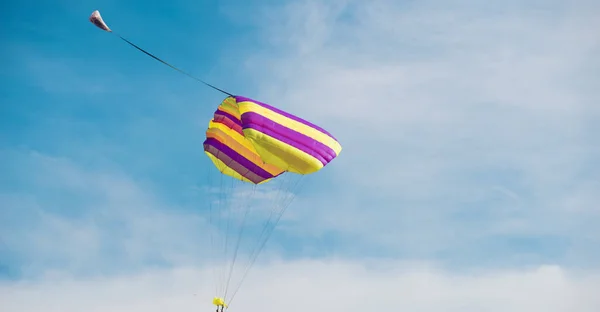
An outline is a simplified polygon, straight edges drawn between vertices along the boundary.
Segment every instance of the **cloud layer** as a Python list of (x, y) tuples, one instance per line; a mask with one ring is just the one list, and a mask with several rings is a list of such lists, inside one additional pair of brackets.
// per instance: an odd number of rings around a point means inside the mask
[[(338, 184), (331, 192), (319, 198), (313, 209), (297, 209), (317, 233), (333, 228), (362, 237), (374, 244), (384, 243), (412, 253), (427, 256), (448, 252), (447, 248), (478, 253), (473, 247), (490, 252), (485, 245), (506, 256), (520, 251), (498, 251), (521, 240), (529, 240), (539, 257), (568, 262), (586, 262), (586, 250), (573, 246), (592, 243), (598, 237), (592, 225), (599, 217), (596, 189), (600, 178), (598, 139), (593, 135), (600, 112), (596, 104), (600, 93), (591, 85), (599, 79), (594, 73), (600, 64), (598, 57), (598, 6), (590, 2), (550, 3), (508, 3), (487, 7), (468, 1), (401, 3), (390, 1), (339, 1), (333, 2), (303, 1), (269, 11), (269, 19), (263, 23), (268, 53), (249, 59), (248, 66), (268, 77), (262, 85), (262, 97), (329, 126), (345, 147), (337, 163), (320, 176)], [(557, 256), (571, 252), (585, 255), (579, 259)], [(543, 251), (545, 245), (557, 247), (560, 251)]]
[[(274, 262), (270, 265), (256, 268), (243, 291), (237, 296), (231, 306), (233, 310), (256, 311), (281, 311), (300, 312), (318, 309), (322, 310), (355, 312), (368, 310), (401, 311), (407, 310), (424, 312), (443, 311), (478, 311), (501, 312), (507, 311), (524, 312), (533, 311), (564, 312), (568, 311), (595, 312), (600, 302), (593, 290), (600, 281), (600, 275), (569, 272), (555, 266), (543, 266), (525, 270), (490, 271), (461, 274), (446, 272), (432, 267), (395, 262), (372, 263), (367, 269), (364, 264), (337, 260), (315, 261)], [(136, 275), (126, 275), (115, 278), (81, 279), (48, 276), (44, 282), (32, 284), (25, 282), (6, 287), (0, 286), (0, 298), (6, 311), (116, 311), (147, 312), (171, 310), (184, 311), (211, 311), (210, 299), (206, 294), (211, 293), (212, 285), (206, 284), (208, 272), (183, 267), (176, 270), (152, 271)]]

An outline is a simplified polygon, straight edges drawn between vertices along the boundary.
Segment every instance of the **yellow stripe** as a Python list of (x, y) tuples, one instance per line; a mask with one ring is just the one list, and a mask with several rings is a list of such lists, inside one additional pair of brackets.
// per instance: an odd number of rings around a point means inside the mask
[(317, 171), (324, 167), (321, 161), (303, 151), (261, 132), (253, 129), (245, 129), (244, 132), (249, 141), (256, 142), (260, 142), (260, 144), (255, 144), (257, 152), (261, 155), (262, 160), (268, 163), (284, 169), (290, 172), (302, 174), (309, 174)]
[(242, 135), (236, 131), (230, 128), (223, 124), (211, 121), (209, 124), (209, 129), (218, 129), (225, 133), (237, 142), (241, 144), (246, 148), (254, 152), (255, 152), (254, 146)]
[(256, 164), (256, 165), (261, 166), (261, 162), (259, 160), (258, 164), (255, 160), (259, 157), (258, 154), (248, 149), (243, 147), (243, 145), (238, 142), (221, 131), (217, 129), (208, 129), (207, 132), (207, 137), (212, 137), (231, 148), (237, 153)]
[(241, 115), (247, 112), (254, 112), (284, 126), (310, 137), (315, 140), (320, 142), (334, 150), (337, 155), (341, 152), (341, 145), (335, 140), (329, 136), (309, 126), (281, 115), (268, 109), (249, 101), (242, 102), (238, 102)]
[(218, 107), (229, 113), (235, 117), (239, 120), (241, 118), (240, 115), (239, 106), (233, 97), (227, 97)]
[(223, 162), (210, 153), (206, 151), (205, 152), (205, 153), (211, 160), (220, 172), (227, 175), (235, 178), (239, 180), (252, 183), (251, 181), (245, 178), (235, 171), (233, 170), (229, 167)]
[[(250, 161), (259, 167), (263, 169), (273, 175), (277, 175), (284, 171), (280, 168), (269, 164), (264, 162), (260, 155), (256, 152), (255, 148), (252, 146), (250, 141), (244, 138), (243, 142), (252, 148), (249, 149), (244, 147), (244, 144), (243, 144), (219, 129), (212, 128), (207, 130), (207, 137), (210, 132), (218, 140), (222, 143), (230, 147), (236, 152)], [(237, 132), (230, 130), (229, 131), (239, 135)], [(224, 127), (228, 130), (230, 128)]]
[(219, 110), (221, 110), (232, 115), (234, 117), (239, 121), (240, 121), (241, 116), (238, 108), (229, 107), (222, 105), (219, 108)]
[[(225, 164), (225, 163), (208, 152), (205, 151), (205, 153), (211, 160), (220, 172), (224, 174), (245, 182), (253, 183), (253, 182), (246, 178), (245, 178), (241, 175), (226, 165)], [(267, 179), (258, 183), (258, 184), (262, 184), (271, 180), (272, 179)]]

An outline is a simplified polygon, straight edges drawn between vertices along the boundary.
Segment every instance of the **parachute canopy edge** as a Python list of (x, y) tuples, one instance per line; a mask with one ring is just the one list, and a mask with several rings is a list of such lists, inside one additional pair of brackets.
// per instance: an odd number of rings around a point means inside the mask
[(99, 28), (103, 30), (108, 32), (112, 32), (112, 31), (106, 24), (103, 20), (98, 10), (95, 10), (90, 16), (89, 18), (90, 22), (97, 26)]

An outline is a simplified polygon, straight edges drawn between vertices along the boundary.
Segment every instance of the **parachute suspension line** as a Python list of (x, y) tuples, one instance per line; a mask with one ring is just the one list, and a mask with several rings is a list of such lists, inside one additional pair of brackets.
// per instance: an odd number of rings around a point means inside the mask
[[(212, 251), (213, 255), (217, 261), (214, 266), (216, 272), (215, 283), (217, 289), (215, 295), (216, 296), (220, 295), (222, 286), (220, 285), (221, 277), (220, 279), (221, 271), (217, 264), (221, 261), (218, 250), (221, 250), (220, 246), (222, 244), (220, 232), (221, 230), (221, 223), (222, 219), (220, 216), (222, 208), (223, 202), (223, 183), (224, 181), (221, 173), (219, 176), (219, 189), (217, 190), (215, 215), (214, 230), (213, 234), (217, 243)], [(220, 173), (223, 169), (218, 168)], [(217, 154), (217, 158), (220, 152), (220, 150)]]
[[(248, 214), (251, 209), (251, 204), (249, 200), (247, 206), (244, 212), (244, 216), (239, 227), (239, 229), (233, 257), (229, 270), (228, 279), (227, 279), (225, 292), (223, 298), (227, 299), (227, 294), (229, 290), (229, 286), (231, 279), (235, 262), (237, 258), (238, 252), (240, 245), (242, 235), (244, 231), (244, 226), (246, 222)], [(257, 186), (255, 183), (252, 187), (252, 192), (249, 198), (254, 198), (256, 191)]]
[[(223, 172), (224, 168), (217, 168), (220, 173), (219, 176), (219, 187), (216, 198), (217, 204), (217, 208), (212, 210), (216, 213), (216, 222), (212, 223), (214, 230), (211, 234), (211, 236), (217, 236), (216, 238), (217, 244), (212, 249), (213, 256), (217, 259), (217, 264), (214, 265), (213, 269), (215, 273), (215, 283), (216, 291), (215, 296), (218, 297), (224, 292), (224, 270), (220, 265), (227, 257), (225, 250), (226, 237), (222, 237), (221, 233), (223, 226), (223, 216), (224, 210), (226, 210), (228, 206), (226, 193), (230, 195), (231, 191), (227, 190), (229, 183), (225, 182)], [(221, 152), (218, 150), (216, 157), (219, 157)], [(225, 166), (229, 166), (229, 163), (226, 163)], [(229, 188), (233, 189), (232, 184)], [(223, 253), (221, 257), (221, 252)]]
[[(223, 225), (225, 225), (224, 237), (219, 240), (224, 245), (213, 250), (215, 255), (223, 252), (223, 257), (219, 261), (220, 265), (219, 274), (215, 274), (217, 288), (215, 297), (223, 299), (226, 302), (225, 298), (229, 288), (229, 285), (238, 254), (245, 223), (250, 211), (250, 203), (256, 192), (257, 185), (252, 183), (252, 190), (250, 196), (243, 190), (238, 194), (243, 196), (243, 200), (236, 197), (238, 187), (243, 187), (250, 184), (234, 179), (229, 179), (230, 183), (223, 181), (228, 178), (223, 173), (223, 169), (219, 167), (220, 186), (218, 194), (218, 203), (220, 208), (216, 210), (221, 212), (217, 223), (218, 233), (223, 232)], [(241, 222), (238, 223), (237, 241), (233, 250), (233, 260), (229, 255), (229, 241), (234, 237), (230, 237), (233, 219), (237, 215), (233, 215), (239, 211), (243, 211), (244, 214)], [(231, 160), (223, 165), (230, 166)], [(229, 271), (227, 274), (227, 267), (229, 267)], [(224, 222), (223, 218), (228, 218)]]
[(229, 217), (228, 212), (229, 203), (227, 194), (230, 194), (232, 188), (229, 183), (229, 181), (225, 180), (225, 176), (220, 173), (219, 206), (218, 211), (219, 211), (218, 220), (218, 228), (219, 242), (218, 250), (215, 252), (218, 257), (219, 279), (219, 291), (218, 296), (220, 297), (223, 292), (224, 286), (223, 280), (224, 278), (223, 263), (227, 258), (225, 251), (225, 244), (227, 240), (227, 231), (223, 232), (224, 225), (229, 221), (223, 219)]
[[(227, 289), (226, 279), (227, 275), (227, 265), (229, 261), (231, 261), (228, 253), (232, 218), (233, 219), (235, 217), (235, 213), (240, 209), (241, 204), (238, 205), (239, 201), (233, 194), (238, 194), (234, 191), (241, 185), (242, 187), (244, 182), (233, 179), (228, 179), (229, 183), (225, 182), (226, 187), (227, 189), (221, 193), (224, 203), (221, 210), (222, 210), (224, 215), (219, 219), (221, 220), (225, 217), (225, 234), (223, 239), (224, 241), (222, 252), (223, 252), (223, 259), (221, 267), (221, 275), (220, 280), (221, 288), (218, 296), (224, 299), (223, 295)], [(221, 179), (227, 179), (228, 177), (221, 173)], [(225, 165), (229, 167), (233, 160), (231, 160)]]
[[(284, 194), (292, 194), (287, 199), (287, 203), (284, 199), (281, 209), (275, 218), (275, 222), (271, 226), (269, 231), (266, 230), (269, 228), (269, 223), (274, 215), (275, 209), (272, 209), (268, 220), (266, 221), (257, 243), (258, 247), (251, 252), (250, 261), (245, 268), (242, 277), (228, 302), (228, 307), (230, 307), (232, 302), (247, 276), (249, 272), (274, 230), (285, 212), (294, 200), (296, 195), (295, 192), (291, 192), (292, 189), (296, 189), (305, 176), (301, 175), (299, 179), (295, 182), (293, 186), (287, 185)], [(283, 187), (279, 187), (277, 195), (277, 199), (280, 195)], [(286, 175), (291, 175), (290, 173), (286, 173)]]
[[(214, 168), (207, 171), (207, 175), (209, 195), (209, 221), (210, 227), (211, 253), (216, 261), (218, 262), (222, 260), (218, 258), (220, 248), (222, 241), (219, 233), (222, 226), (221, 222), (222, 220), (219, 215), (221, 212), (220, 208), (223, 204), (224, 193), (223, 190), (223, 175), (219, 175), (219, 182), (220, 186), (219, 189), (214, 189), (213, 182), (216, 182), (211, 173), (212, 170), (216, 169), (220, 172), (222, 172), (222, 168)], [(212, 269), (215, 291), (215, 296), (218, 296), (221, 292), (222, 285), (218, 285), (222, 279), (218, 276), (222, 274), (217, 265), (211, 265)]]
[[(211, 189), (212, 184), (212, 180), (211, 170), (206, 171), (208, 183), (209, 205), (209, 225), (211, 226), (210, 231), (210, 240), (211, 252), (214, 252), (215, 248), (215, 236), (214, 233), (216, 229), (212, 228), (213, 222), (213, 199), (211, 195), (214, 190)], [(215, 297), (218, 293), (217, 276), (217, 270), (215, 265), (211, 265), (212, 269), (214, 283), (215, 291)]]
[(124, 41), (140, 51), (160, 62), (185, 75), (213, 89), (223, 93), (229, 96), (233, 96), (233, 95), (196, 77), (172, 65), (161, 59), (149, 52), (136, 45), (130, 41), (114, 32), (109, 28), (103, 20), (98, 10), (96, 10), (91, 14), (89, 18), (90, 22), (99, 28), (107, 32), (112, 33)]
[[(224, 243), (223, 248), (223, 252), (224, 258), (223, 265), (221, 269), (221, 278), (222, 288), (219, 294), (220, 298), (222, 295), (226, 290), (225, 278), (226, 276), (226, 264), (228, 257), (228, 250), (229, 236), (231, 221), (233, 214), (236, 209), (233, 205), (236, 203), (235, 199), (230, 196), (225, 196), (225, 194), (234, 194), (234, 179), (229, 179), (229, 187), (226, 193), (222, 191), (223, 197), (230, 199), (225, 201), (225, 205), (223, 205), (222, 209), (226, 214)], [(231, 161), (227, 163), (227, 167), (230, 165)], [(223, 175), (220, 176), (224, 179), (226, 177)]]
[[(296, 189), (296, 188), (300, 182), (304, 177), (302, 174), (296, 182), (292, 188), (288, 183), (288, 185), (284, 192), (284, 196), (288, 194), (292, 194), (286, 203), (285, 200), (281, 200), (283, 203), (280, 208), (280, 210), (275, 216), (275, 222), (271, 224), (270, 223), (271, 227), (269, 229), (269, 223), (274, 215), (275, 209), (272, 208), (271, 215), (266, 223), (260, 236), (261, 238), (266, 235), (259, 244), (260, 244), (259, 248), (252, 254), (252, 258), (251, 262), (248, 266), (247, 270), (249, 270), (269, 239), (271, 234), (279, 222), (279, 221), (295, 197), (295, 193), (292, 192), (292, 189)], [(280, 187), (277, 197), (281, 195), (281, 189)]]
[[(244, 271), (243, 275), (234, 292), (232, 296), (229, 300), (229, 306), (230, 306), (237, 293), (241, 287), (249, 272), (256, 260), (258, 256), (266, 244), (272, 233), (275, 228), (283, 215), (292, 202), (296, 195), (293, 192), (292, 195), (288, 200), (288, 202), (283, 204), (281, 210), (278, 214), (275, 221), (270, 229), (260, 243), (259, 248), (254, 250), (251, 257), (250, 261), (246, 267)], [(261, 238), (268, 227), (271, 218), (271, 216), (265, 225), (261, 234)], [(300, 182), (302, 180), (303, 176), (295, 183), (294, 187), (288, 187), (287, 189), (289, 190), (296, 187)]]
[[(222, 274), (223, 289), (220, 294), (225, 301), (228, 288), (229, 281), (231, 278), (231, 271), (235, 264), (236, 259), (239, 246), (239, 237), (233, 250), (233, 257), (231, 260), (228, 253), (229, 249), (229, 241), (234, 238), (230, 236), (231, 224), (233, 218), (233, 214), (239, 211), (245, 211), (243, 220), (238, 223), (238, 237), (241, 235), (247, 214), (248, 214), (248, 207), (250, 204), (246, 201), (242, 201), (234, 196), (231, 197), (231, 202), (228, 206), (228, 210), (230, 214), (227, 221), (225, 254), (228, 260), (224, 263)], [(243, 188), (248, 183), (230, 178), (232, 188), (230, 194), (238, 194), (238, 192), (234, 192), (234, 189), (240, 189), (240, 193), (245, 197), (245, 192)], [(253, 184), (253, 189), (257, 185)], [(226, 268), (229, 267), (229, 272)], [(252, 197), (253, 193), (249, 196)], [(227, 262), (230, 264), (227, 266)]]
[[(284, 199), (281, 200), (283, 203), (279, 208), (281, 209), (277, 215), (276, 213), (276, 204), (272, 204), (274, 205), (273, 209), (271, 209), (271, 213), (268, 220), (266, 221), (260, 236), (261, 238), (265, 235), (268, 235), (262, 240), (264, 241), (268, 240), (269, 234), (268, 230), (270, 225), (271, 225), (271, 232), (278, 223), (279, 220), (295, 196), (295, 194), (291, 192), (298, 184), (304, 176), (302, 174), (296, 182), (293, 187), (288, 183), (286, 183), (287, 187), (285, 187), (285, 191), (283, 186), (279, 188), (276, 198), (284, 197), (289, 194), (292, 194), (291, 199), (287, 204)], [(259, 249), (256, 249), (252, 257), (257, 257), (263, 247), (259, 247)], [(269, 224), (275, 215), (276, 220), (274, 224)], [(282, 179), (281, 184), (284, 184), (285, 179)], [(279, 202), (281, 201), (276, 199), (275, 203)], [(287, 174), (288, 177), (295, 175)], [(283, 189), (283, 195), (281, 194)], [(261, 244), (264, 245), (264, 243)]]

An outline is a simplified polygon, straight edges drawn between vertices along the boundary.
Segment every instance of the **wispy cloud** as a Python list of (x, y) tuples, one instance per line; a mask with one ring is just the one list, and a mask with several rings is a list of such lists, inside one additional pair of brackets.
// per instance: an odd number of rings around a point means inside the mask
[[(269, 49), (278, 52), (255, 56), (247, 63), (250, 69), (266, 68), (262, 98), (329, 126), (345, 146), (343, 153), (326, 174), (335, 174), (336, 189), (301, 210), (305, 221), (324, 231), (335, 228), (377, 244), (384, 241), (403, 250), (421, 249), (430, 256), (443, 250), (480, 248), (494, 240), (518, 237), (537, 240), (578, 239), (591, 229), (588, 214), (577, 214), (564, 205), (567, 198), (592, 196), (587, 186), (600, 176), (595, 168), (600, 155), (590, 129), (597, 127), (591, 120), (600, 116), (596, 101), (599, 93), (588, 84), (599, 61), (597, 54), (599, 41), (596, 35), (598, 6), (588, 2), (533, 4), (506, 3), (500, 6), (484, 7), (468, 2), (402, 4), (389, 1), (344, 1), (327, 4), (319, 1), (304, 1), (273, 9), (264, 25)], [(578, 201), (580, 211), (593, 211), (595, 206), (592, 202)]]
[(19, 165), (13, 177), (18, 176), (20, 181), (13, 186), (17, 190), (2, 194), (2, 204), (3, 226), (0, 233), (10, 251), (20, 261), (9, 264), (21, 269), (20, 274), (35, 276), (41, 272), (51, 269), (91, 274), (115, 272), (137, 268), (142, 264), (172, 265), (182, 263), (195, 262), (211, 250), (203, 251), (207, 243), (208, 224), (201, 216), (181, 212), (176, 206), (158, 199), (134, 180), (123, 173), (106, 170), (87, 170), (67, 159), (53, 158), (32, 152), (12, 154), (3, 153), (3, 158)]
[[(461, 274), (447, 272), (434, 267), (393, 262), (373, 263), (369, 269), (360, 264), (337, 260), (325, 261), (300, 261), (272, 263), (265, 267), (256, 267), (246, 288), (232, 302), (232, 309), (251, 311), (304, 311), (318, 309), (347, 311), (384, 310), (452, 311), (478, 310), (493, 311), (543, 311), (556, 312), (571, 311), (590, 312), (595, 311), (600, 303), (593, 289), (600, 281), (599, 274), (582, 274), (565, 270), (554, 266), (542, 266), (525, 270), (514, 270)], [(49, 277), (45, 283), (21, 283), (8, 289), (1, 285), (0, 294), (5, 311), (66, 311), (161, 311), (173, 309), (180, 311), (211, 310), (209, 297), (198, 295), (211, 293), (211, 286), (208, 281), (209, 272), (185, 268), (175, 270), (155, 271), (115, 278), (89, 279), (55, 278)]]

